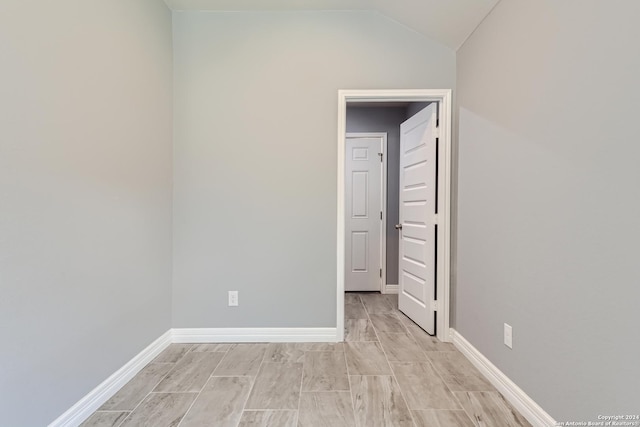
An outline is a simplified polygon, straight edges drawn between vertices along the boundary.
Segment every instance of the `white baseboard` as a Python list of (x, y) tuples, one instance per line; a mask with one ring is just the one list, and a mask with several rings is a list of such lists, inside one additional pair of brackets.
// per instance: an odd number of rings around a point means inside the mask
[(173, 334), (173, 342), (178, 343), (231, 343), (254, 342), (337, 342), (337, 328), (178, 328), (172, 330)]
[(337, 342), (337, 328), (186, 328), (170, 329), (85, 396), (58, 418), (47, 427), (77, 427), (90, 416), (171, 343), (208, 343), (275, 342)]
[(548, 414), (532, 399), (461, 335), (455, 329), (451, 328), (450, 335), (454, 344), (470, 361), (503, 395), (534, 427), (547, 427), (557, 425), (556, 421)]
[(398, 294), (399, 290), (399, 285), (397, 284), (386, 284), (385, 287), (384, 294)]
[(75, 427), (79, 425), (91, 415), (149, 363), (172, 342), (172, 338), (171, 329), (157, 339), (85, 396), (48, 426), (49, 427)]

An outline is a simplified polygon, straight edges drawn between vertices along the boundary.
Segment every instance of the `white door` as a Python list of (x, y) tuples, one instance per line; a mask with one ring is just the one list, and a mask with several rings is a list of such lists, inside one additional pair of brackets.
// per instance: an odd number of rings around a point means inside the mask
[(436, 134), (437, 104), (434, 102), (401, 124), (400, 161), (400, 192), (399, 199), (400, 207), (399, 214), (400, 222), (398, 226), (400, 239), (399, 250), (399, 309), (431, 335), (435, 335), (435, 310), (434, 306), (436, 277), (436, 246), (437, 148)]
[(382, 164), (383, 152), (386, 139), (384, 135), (373, 137), (360, 137), (348, 133), (346, 141), (346, 187), (345, 191), (346, 220), (345, 265), (346, 269), (345, 286), (345, 291), (380, 291), (382, 282), (382, 214), (383, 192), (382, 181), (383, 173)]

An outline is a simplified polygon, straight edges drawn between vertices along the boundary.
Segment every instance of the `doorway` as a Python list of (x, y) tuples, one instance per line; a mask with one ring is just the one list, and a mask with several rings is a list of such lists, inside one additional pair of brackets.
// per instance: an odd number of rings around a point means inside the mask
[(386, 282), (386, 230), (387, 174), (387, 133), (346, 133), (346, 217), (345, 221), (346, 231), (345, 250), (346, 256), (345, 287), (346, 291), (379, 291), (384, 293)]
[[(434, 222), (437, 226), (431, 243), (439, 255), (434, 266), (439, 274), (434, 278), (432, 289), (435, 298), (424, 307), (436, 313), (432, 323), (437, 324), (436, 337), (442, 341), (449, 341), (449, 242), (450, 228), (449, 224), (451, 151), (450, 137), (451, 133), (451, 90), (359, 90), (349, 91), (343, 90), (339, 92), (338, 143), (338, 210), (337, 233), (338, 238), (337, 259), (338, 270), (337, 275), (337, 339), (341, 342), (344, 338), (344, 303), (345, 279), (347, 272), (345, 258), (345, 239), (347, 228), (345, 193), (347, 179), (345, 170), (348, 160), (346, 155), (347, 141), (347, 105), (370, 106), (383, 103), (387, 105), (413, 103), (435, 103), (438, 108), (433, 110), (434, 123), (439, 124), (437, 131), (438, 147), (436, 154), (439, 166), (435, 178), (438, 194), (436, 211), (437, 215), (426, 217), (424, 222)], [(406, 293), (408, 302), (412, 299), (410, 293)]]

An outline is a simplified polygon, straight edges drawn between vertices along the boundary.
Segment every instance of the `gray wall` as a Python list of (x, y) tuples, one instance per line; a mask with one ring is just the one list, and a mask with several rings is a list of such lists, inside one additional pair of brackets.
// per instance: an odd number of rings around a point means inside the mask
[(3, 0), (0, 6), (0, 262), (0, 413), (5, 426), (44, 426), (56, 418), (170, 327), (171, 229), (171, 163), (172, 97), (171, 12), (157, 0), (121, 0), (34, 2)]
[(400, 135), (400, 124), (407, 119), (407, 107), (356, 107), (348, 106), (347, 111), (346, 132), (387, 132), (387, 213), (386, 242), (387, 246), (386, 259), (386, 279), (388, 284), (398, 284), (398, 232), (395, 227), (399, 220), (399, 157)]
[[(547, 0), (532, 2), (503, 0), (458, 52), (458, 100), (460, 125), (458, 278), (456, 327), (464, 336), (558, 421), (594, 420), (598, 414), (638, 414), (640, 399), (639, 327), (640, 276), (638, 253), (640, 206), (638, 187), (640, 179), (637, 115), (640, 110), (639, 2), (629, 1), (592, 2)], [(502, 322), (513, 325), (513, 351), (502, 345)]]
[[(337, 89), (390, 88), (446, 88), (455, 86), (455, 53), (378, 14), (365, 12), (294, 12), (250, 13), (180, 12), (174, 14), (175, 93), (173, 326), (180, 327), (330, 327), (336, 324), (336, 235)], [(227, 308), (227, 290), (239, 290), (240, 307)]]

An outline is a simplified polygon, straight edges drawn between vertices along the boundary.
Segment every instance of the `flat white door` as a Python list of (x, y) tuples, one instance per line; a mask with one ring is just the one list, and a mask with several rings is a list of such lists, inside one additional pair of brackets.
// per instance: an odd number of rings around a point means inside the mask
[(432, 103), (405, 122), (401, 124), (399, 217), (400, 224), (399, 264), (399, 309), (431, 335), (435, 335), (435, 311), (434, 307), (436, 276), (436, 237), (437, 157), (436, 125), (437, 115), (437, 103)]
[(346, 144), (346, 204), (345, 261), (346, 266), (345, 291), (380, 291), (382, 282), (382, 175), (382, 159), (385, 136), (375, 137), (360, 137), (347, 135)]

